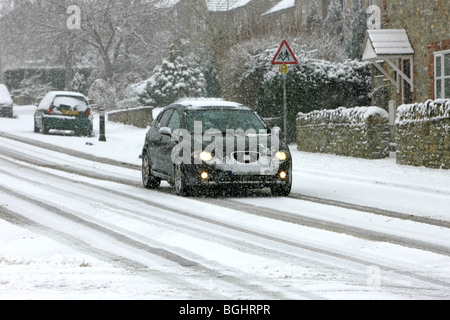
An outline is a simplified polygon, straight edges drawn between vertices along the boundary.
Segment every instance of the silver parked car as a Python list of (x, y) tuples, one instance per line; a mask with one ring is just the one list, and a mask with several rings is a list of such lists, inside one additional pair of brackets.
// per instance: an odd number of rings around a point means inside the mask
[(4, 84), (0, 84), (0, 116), (13, 118), (13, 101), (11, 96), (7, 88)]

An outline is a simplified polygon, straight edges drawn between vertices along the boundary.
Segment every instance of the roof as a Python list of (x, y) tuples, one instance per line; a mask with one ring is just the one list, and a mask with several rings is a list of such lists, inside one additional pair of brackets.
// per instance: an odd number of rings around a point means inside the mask
[(292, 8), (295, 8), (295, 0), (281, 0), (281, 2), (280, 2), (273, 6), (273, 7), (263, 14), (262, 15), (262, 16), (267, 15), (284, 10)]
[(365, 46), (362, 60), (378, 59), (381, 56), (397, 56), (414, 55), (414, 50), (412, 46), (407, 33), (405, 29), (382, 29), (378, 30), (368, 30), (366, 35)]
[(205, 0), (208, 10), (209, 11), (227, 11), (235, 9), (246, 5), (253, 0)]

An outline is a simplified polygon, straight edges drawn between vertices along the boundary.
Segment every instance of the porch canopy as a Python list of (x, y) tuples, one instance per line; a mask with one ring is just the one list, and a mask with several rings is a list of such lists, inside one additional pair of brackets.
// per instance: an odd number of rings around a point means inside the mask
[[(411, 87), (411, 92), (414, 92), (413, 71), (413, 58), (415, 53), (405, 29), (380, 29), (376, 30), (368, 30), (365, 39), (365, 45), (362, 60), (365, 61), (369, 61), (395, 85), (398, 93), (400, 93), (401, 83), (401, 79), (405, 80)], [(389, 66), (393, 68), (397, 75), (395, 80), (380, 64), (385, 61)], [(410, 60), (410, 68), (409, 72), (410, 76), (406, 75), (403, 69), (403, 60)]]

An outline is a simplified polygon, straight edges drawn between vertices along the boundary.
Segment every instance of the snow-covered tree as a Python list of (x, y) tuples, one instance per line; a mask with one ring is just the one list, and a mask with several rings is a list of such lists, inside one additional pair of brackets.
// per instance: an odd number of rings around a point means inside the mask
[(312, 2), (311, 9), (310, 7), (309, 13), (307, 16), (307, 27), (311, 30), (316, 30), (320, 27), (322, 23), (322, 19), (320, 15), (319, 14), (319, 10), (316, 2)]
[(342, 6), (339, 0), (332, 0), (328, 8), (327, 16), (323, 22), (323, 26), (327, 32), (336, 35), (343, 36), (343, 32), (344, 30), (343, 26), (344, 19)]
[(147, 81), (147, 87), (145, 93), (140, 97), (147, 105), (151, 100), (154, 106), (159, 107), (167, 105), (174, 102), (179, 99), (185, 97), (202, 97), (206, 95), (206, 80), (199, 66), (194, 64), (191, 59), (184, 58), (182, 47), (179, 42), (175, 42), (171, 45), (168, 59), (163, 60), (161, 64), (154, 69), (153, 74)]
[(87, 84), (85, 75), (82, 73), (76, 72), (78, 73), (75, 73), (71, 86), (71, 90), (82, 93), (84, 94), (87, 88)]
[(93, 82), (90, 88), (88, 94), (89, 98), (95, 102), (93, 103), (99, 107), (107, 109), (114, 109), (116, 104), (116, 99), (115, 90), (113, 86), (109, 83), (102, 79), (98, 79)]
[(361, 58), (363, 42), (366, 34), (367, 28), (367, 20), (369, 16), (361, 5), (355, 8), (355, 10), (351, 24), (351, 28), (349, 38), (347, 41), (347, 52), (350, 59), (359, 59)]

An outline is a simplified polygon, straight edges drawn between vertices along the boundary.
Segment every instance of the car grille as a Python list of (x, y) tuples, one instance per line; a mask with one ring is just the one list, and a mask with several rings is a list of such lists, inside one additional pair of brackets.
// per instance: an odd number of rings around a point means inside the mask
[(260, 154), (257, 152), (242, 151), (240, 152), (234, 152), (232, 155), (235, 160), (239, 163), (249, 164), (258, 162), (260, 158)]

